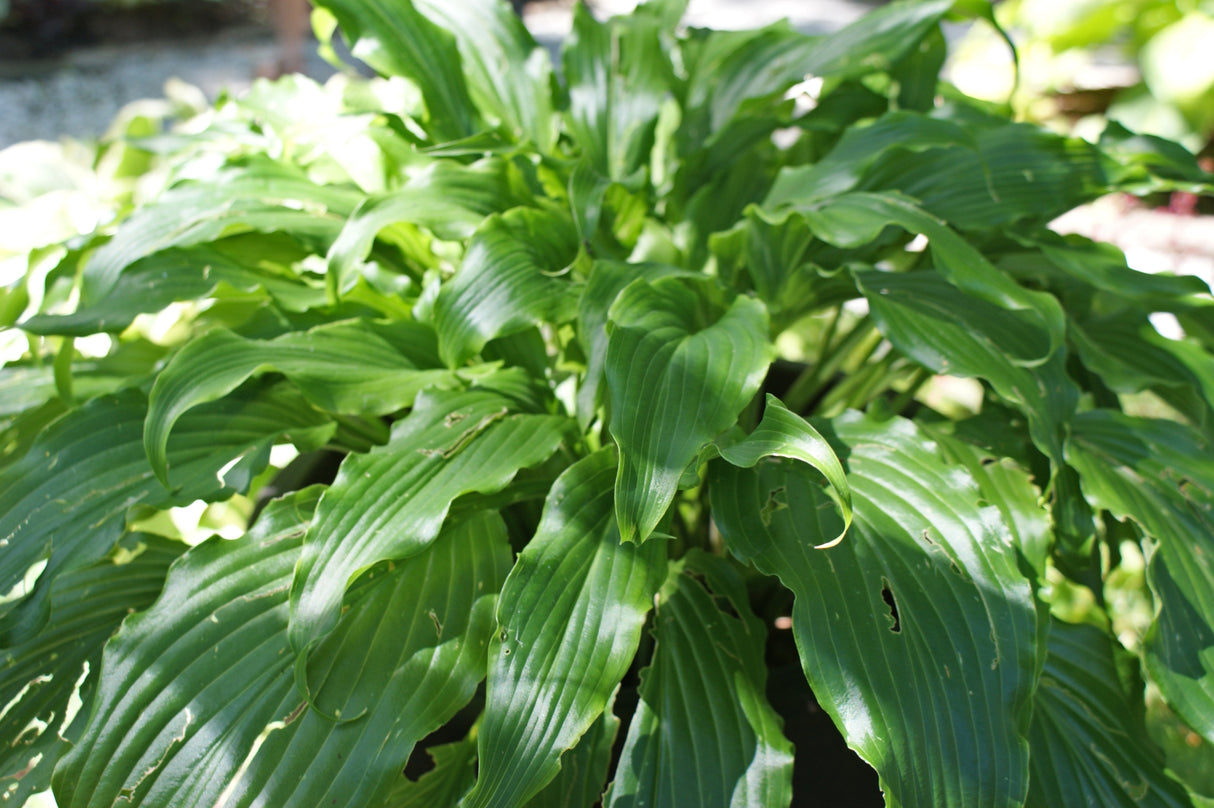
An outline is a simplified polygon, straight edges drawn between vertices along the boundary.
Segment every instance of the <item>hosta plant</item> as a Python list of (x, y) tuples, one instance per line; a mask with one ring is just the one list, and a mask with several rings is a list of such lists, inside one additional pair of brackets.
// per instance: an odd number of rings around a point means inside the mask
[(1103, 193), (1209, 189), (1208, 179), (1180, 147), (1113, 128), (1096, 144), (1050, 134), (965, 97), (939, 78), (948, 16), (989, 17), (989, 7), (949, 0), (889, 4), (831, 37), (806, 36), (783, 24), (741, 33), (678, 28), (684, 2), (657, 0), (603, 22), (579, 5), (557, 63), (496, 0), (317, 0), (321, 42), (340, 35), (380, 78), (266, 83), (209, 107), (177, 89), (173, 103), (131, 110), (94, 152), (26, 145), (0, 155), (5, 240), (0, 420), (0, 782), (9, 805), (50, 787), (59, 806), (771, 806), (812, 803), (831, 767), (804, 726), (815, 702), (829, 732), (875, 770), (873, 788), (834, 801), (912, 806), (1192, 805), (1207, 790), (1214, 710), (1214, 308), (1201, 280), (1135, 273), (1115, 249), (1047, 229), (1052, 218)]

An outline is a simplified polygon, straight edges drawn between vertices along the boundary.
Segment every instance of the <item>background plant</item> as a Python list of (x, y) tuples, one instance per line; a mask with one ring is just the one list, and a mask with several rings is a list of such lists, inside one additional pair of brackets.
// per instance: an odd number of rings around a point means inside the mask
[[(951, 1), (888, 5), (832, 37), (807, 37), (782, 24), (750, 32), (676, 31), (685, 4), (666, 0), (602, 23), (579, 6), (558, 74), (505, 3), (411, 0), (320, 0), (317, 24), (323, 40), (339, 29), (381, 79), (283, 80), (210, 108), (128, 116), (124, 135), (76, 157), (26, 145), (0, 155), (11, 247), (4, 260), (0, 542), (3, 548), (0, 776), (14, 805), (50, 784), (60, 805), (360, 805), (787, 804), (817, 760), (793, 753), (770, 674), (791, 658), (848, 744), (876, 770), (889, 805), (1188, 805), (1199, 799), (1214, 723), (1210, 292), (1198, 279), (1137, 274), (1113, 248), (1047, 230), (1053, 217), (1104, 192), (1208, 191), (1208, 178), (1181, 147), (1112, 126), (1095, 145), (1015, 122), (938, 80)], [(1146, 736), (1145, 680), (1153, 687), (1156, 735), (1196, 739), (1196, 759), (1166, 758)], [(1159, 316), (1172, 317), (1184, 336), (1162, 337)], [(401, 774), (409, 762), (434, 764), (419, 780)]]

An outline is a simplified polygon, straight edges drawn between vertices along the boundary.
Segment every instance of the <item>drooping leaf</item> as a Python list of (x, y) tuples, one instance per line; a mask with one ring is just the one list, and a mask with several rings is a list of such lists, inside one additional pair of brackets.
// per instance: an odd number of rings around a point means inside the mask
[(470, 241), (462, 265), (451, 281), (443, 286), (435, 302), (434, 316), (443, 358), (450, 367), (458, 367), (493, 338), (513, 334), (539, 322), (558, 323), (574, 317), (578, 297), (569, 279), (557, 276), (571, 264), (577, 253), (576, 233), (570, 220), (562, 213), (521, 208), (487, 220)]
[(876, 768), (889, 802), (907, 806), (1019, 806), (1026, 797), (1029, 779), (1027, 734), (1039, 657), (1033, 589), (1020, 572), (1010, 535), (1000, 527), (998, 511), (982, 507), (982, 493), (963, 470), (944, 461), (911, 423), (897, 418), (882, 424), (852, 413), (830, 422), (836, 449), (849, 472), (855, 517), (847, 542), (825, 551), (811, 547), (839, 533), (841, 519), (809, 469), (787, 460), (740, 470), (720, 460), (709, 466), (715, 520), (730, 552), (777, 577), (794, 592), (793, 629), (805, 674), (819, 701), (836, 722), (851, 747)]
[(616, 486), (616, 513), (622, 538), (628, 541), (644, 541), (652, 532), (674, 498), (682, 473), (709, 441), (731, 426), (758, 389), (773, 354), (766, 311), (761, 302), (742, 295), (728, 302), (715, 282), (673, 278), (633, 282), (618, 296), (609, 313), (608, 340), (605, 367), (610, 404), (610, 430), (621, 450)]
[(272, 340), (248, 340), (224, 329), (214, 329), (183, 347), (157, 376), (150, 397), (143, 441), (152, 467), (167, 486), (168, 478), (165, 449), (175, 422), (185, 413), (199, 404), (222, 398), (253, 375), (273, 370), (283, 374), (317, 407), (330, 412), (379, 416), (410, 406), (419, 391), (428, 387), (452, 387), (458, 383), (454, 373), (440, 367), (434, 333), (429, 327), (407, 320), (385, 323), (359, 320), (326, 324), (303, 332), (290, 332)]
[(183, 806), (294, 804), (298, 801), (359, 807), (384, 797), (415, 743), (446, 720), (470, 698), (483, 671), (494, 598), (509, 562), (501, 519), (487, 514), (466, 520), (413, 559), (362, 584), (335, 633), (317, 648), (308, 672), (315, 704), (348, 717), (339, 723), (309, 707), (294, 687), (287, 628), (289, 583), (302, 536), (321, 492), (313, 487), (269, 506), (250, 535), (235, 541), (212, 540), (190, 551), (174, 568), (160, 602), (149, 611), (127, 622), (106, 651), (97, 708), (84, 735), (55, 776), (55, 795), (61, 807), (108, 805), (123, 799), (144, 805)]
[(806, 421), (787, 409), (774, 395), (767, 394), (762, 419), (753, 432), (737, 442), (719, 446), (720, 457), (740, 468), (753, 468), (762, 458), (779, 457), (798, 460), (809, 465), (823, 475), (829, 485), (828, 494), (839, 508), (843, 523), (841, 534), (815, 549), (825, 549), (841, 540), (853, 518), (849, 485), (843, 469), (830, 444)]
[[(49, 597), (50, 623), (29, 640), (0, 649), (0, 700), (7, 706), (0, 718), (0, 736), (7, 740), (0, 748), (0, 781), (5, 781), (4, 798), (19, 806), (28, 795), (49, 788), (53, 768), (82, 728), (99, 674), (102, 647), (127, 615), (150, 606), (160, 592), (170, 563), (187, 548), (184, 544), (145, 534), (132, 534), (127, 536), (113, 558), (59, 575), (51, 585)], [(73, 694), (80, 698), (79, 712), (72, 716)]]
[(507, 485), (519, 470), (539, 463), (551, 455), (568, 433), (570, 422), (561, 416), (528, 414), (514, 411), (514, 401), (499, 394), (476, 389), (465, 392), (427, 390), (418, 396), (411, 414), (395, 423), (389, 443), (366, 454), (347, 457), (334, 483), (323, 496), (292, 585), (290, 634), (292, 647), (301, 653), (330, 630), (337, 621), (343, 594), (353, 577), (380, 561), (402, 559), (422, 551), (436, 536), (454, 499), (469, 492), (492, 493)]
[(123, 530), (127, 511), (136, 504), (163, 507), (188, 504), (195, 500), (219, 501), (247, 488), (250, 478), (266, 466), (271, 444), (292, 439), (305, 448), (318, 448), (332, 433), (332, 422), (290, 391), (264, 382), (246, 387), (219, 405), (202, 406), (180, 419), (166, 453), (175, 470), (176, 491), (167, 491), (148, 466), (141, 439), (147, 407), (143, 394), (130, 390), (92, 400), (50, 425), (23, 459), (0, 471), (0, 538), (5, 542), (5, 563), (0, 571), (0, 590), (9, 592), (37, 561), (48, 561), (32, 594), (24, 601), (5, 603), (7, 614), (0, 636), (8, 643), (24, 641), (43, 619), (51, 582), (61, 573), (90, 564), (108, 554)]
[(461, 66), (462, 62), (455, 35), (429, 20), (410, 0), (318, 0), (316, 5), (331, 12), (336, 18), (353, 54), (382, 75), (406, 77), (420, 88), (427, 108), (429, 126), (436, 141), (456, 140), (475, 134), (480, 127), (480, 115), (470, 96)]
[(1069, 624), (1053, 618), (1050, 625), (1048, 655), (1036, 695), (1029, 739), (1032, 753), (1030, 789), (1027, 807), (1040, 808), (1063, 805), (1138, 806), (1189, 806), (1193, 804), (1186, 790), (1164, 772), (1162, 754), (1150, 744), (1145, 725), (1135, 718), (1134, 702), (1121, 686), (1115, 657), (1120, 651), (1106, 633), (1092, 626)]
[(616, 475), (611, 451), (605, 448), (571, 466), (554, 484), (536, 535), (522, 552), (502, 592), (498, 607), (499, 632), (491, 644), (486, 709), (478, 735), (480, 754), (478, 783), (462, 804), (467, 807), (508, 804), (522, 805), (554, 777), (564, 762), (562, 754), (571, 749), (601, 714), (636, 653), (643, 624), (662, 579), (665, 546), (658, 540), (641, 545), (621, 542), (615, 523), (611, 482)]
[(652, 662), (641, 674), (640, 700), (629, 727), (618, 770), (605, 804), (611, 808), (647, 805), (680, 806), (788, 806), (792, 797), (792, 746), (782, 733), (781, 721), (765, 697), (767, 673), (763, 660), (765, 632), (761, 623), (750, 611), (742, 581), (723, 561), (694, 552), (670, 566), (670, 574), (657, 597), (653, 632), (657, 645)]
[(1207, 438), (1176, 422), (1131, 417), (1109, 410), (1095, 410), (1077, 416), (1066, 455), (1080, 475), (1084, 491), (1097, 507), (1107, 509), (1120, 518), (1132, 518), (1159, 545), (1150, 558), (1147, 578), (1159, 602), (1159, 612), (1145, 642), (1146, 667), (1176, 713), (1209, 741), (1214, 741), (1214, 619), (1214, 453)]

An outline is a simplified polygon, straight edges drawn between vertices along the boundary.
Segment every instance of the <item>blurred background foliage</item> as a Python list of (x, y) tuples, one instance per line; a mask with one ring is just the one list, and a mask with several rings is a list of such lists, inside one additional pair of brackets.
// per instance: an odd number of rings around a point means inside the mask
[(1178, 141), (1201, 156), (1214, 158), (1214, 0), (1008, 0), (996, 6), (996, 18), (1006, 27), (1018, 49), (1021, 75), (1017, 86), (1006, 44), (987, 26), (974, 26), (956, 47), (952, 72), (955, 82), (967, 93), (988, 100), (1011, 100), (1018, 116), (1060, 127), (1075, 128), (1080, 135), (1101, 130), (1105, 116), (1137, 132), (1160, 135)]

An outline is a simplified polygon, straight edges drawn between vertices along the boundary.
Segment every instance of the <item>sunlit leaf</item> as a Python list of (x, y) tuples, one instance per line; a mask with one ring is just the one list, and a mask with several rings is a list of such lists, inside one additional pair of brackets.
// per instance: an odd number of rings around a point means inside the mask
[(731, 425), (757, 390), (772, 356), (766, 310), (760, 302), (742, 295), (729, 302), (713, 282), (664, 277), (651, 282), (637, 280), (618, 295), (610, 311), (605, 369), (610, 400), (610, 429), (620, 448), (619, 472), (616, 481), (616, 514), (623, 539), (642, 542), (650, 535), (673, 500), (682, 473), (707, 443)]
[(856, 517), (847, 540), (827, 551), (812, 548), (841, 531), (835, 507), (805, 467), (787, 460), (742, 470), (718, 460), (709, 469), (715, 520), (730, 551), (780, 579), (797, 597), (791, 618), (803, 668), (817, 698), (854, 749), (878, 771), (888, 800), (898, 805), (1022, 805), (1030, 778), (1027, 735), (1039, 655), (1033, 591), (1019, 569), (1016, 550), (996, 511), (982, 507), (981, 491), (963, 470), (945, 462), (910, 422), (895, 419), (882, 424), (853, 414), (830, 422), (836, 448), (848, 471)]

